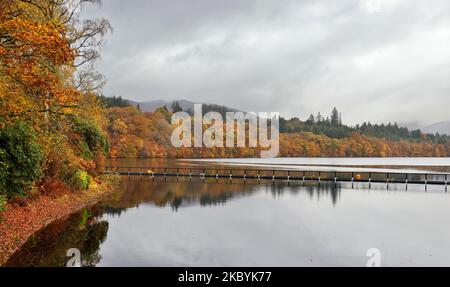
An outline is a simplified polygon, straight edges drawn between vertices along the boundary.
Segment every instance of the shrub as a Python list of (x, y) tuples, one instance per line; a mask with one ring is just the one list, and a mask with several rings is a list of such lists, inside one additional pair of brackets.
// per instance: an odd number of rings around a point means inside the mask
[(93, 159), (94, 156), (91, 150), (86, 142), (83, 142), (79, 144), (81, 149), (80, 154), (84, 159)]
[(76, 167), (70, 166), (63, 171), (62, 176), (63, 181), (72, 189), (78, 191), (80, 190), (84, 190), (88, 189), (91, 182), (91, 178), (87, 172), (81, 169)]
[(6, 195), (9, 199), (17, 196), (24, 197), (28, 191), (32, 188), (33, 184), (42, 177), (42, 166), (44, 158), (44, 153), (37, 140), (37, 136), (33, 129), (23, 122), (18, 122), (12, 125), (7, 125), (0, 129), (0, 194)]
[(87, 159), (93, 159), (94, 155), (104, 154), (108, 153), (109, 149), (109, 145), (107, 137), (105, 133), (93, 123), (87, 120), (77, 117), (73, 117), (72, 122), (74, 131), (81, 137), (81, 139), (77, 139), (76, 142), (80, 148), (80, 155)]
[(84, 190), (88, 189), (91, 182), (91, 178), (86, 171), (82, 170), (78, 170), (75, 174), (75, 178), (77, 179), (78, 185), (79, 188)]

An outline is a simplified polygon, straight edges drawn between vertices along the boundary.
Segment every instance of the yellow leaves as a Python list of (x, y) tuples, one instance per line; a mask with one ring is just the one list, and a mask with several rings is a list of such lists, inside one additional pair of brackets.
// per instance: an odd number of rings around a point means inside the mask
[(97, 95), (90, 93), (85, 93), (81, 95), (81, 96), (78, 102), (78, 106), (79, 108), (75, 110), (75, 114), (79, 117), (90, 121), (96, 124), (99, 128), (104, 129), (107, 127), (108, 122), (105, 116), (105, 110), (103, 106), (103, 102), (101, 100)]
[(128, 131), (128, 127), (124, 121), (122, 119), (118, 118), (117, 120), (116, 118), (112, 124), (111, 128), (114, 133), (121, 134), (126, 134)]
[(8, 120), (9, 117), (22, 114), (32, 107), (33, 107), (33, 103), (30, 103), (29, 99), (17, 93), (4, 93), (5, 89), (0, 86), (0, 92), (1, 96), (0, 105), (0, 116), (5, 119)]
[[(74, 105), (80, 97), (80, 93), (72, 86), (67, 85), (67, 77), (72, 76), (65, 73), (64, 66), (73, 64), (75, 52), (70, 48), (66, 38), (62, 33), (63, 29), (52, 23), (40, 23), (33, 19), (22, 16), (8, 19), (0, 23), (0, 30), (2, 37), (2, 44), (0, 48), (0, 93), (9, 96), (4, 101), (2, 109), (4, 115), (15, 115), (27, 111), (42, 112), (50, 107), (53, 109), (61, 107), (66, 113), (71, 111), (67, 108)], [(26, 98), (28, 101), (14, 102), (18, 98)]]
[(23, 57), (28, 59), (32, 58), (36, 59), (42, 57), (49, 61), (55, 65), (71, 64), (74, 60), (74, 52), (71, 50), (67, 41), (57, 28), (52, 25), (47, 23), (40, 23), (32, 22), (28, 18), (27, 20), (19, 18), (12, 18), (0, 23), (0, 31), (3, 31), (10, 39), (1, 53), (3, 55), (8, 59), (21, 60), (20, 58)]

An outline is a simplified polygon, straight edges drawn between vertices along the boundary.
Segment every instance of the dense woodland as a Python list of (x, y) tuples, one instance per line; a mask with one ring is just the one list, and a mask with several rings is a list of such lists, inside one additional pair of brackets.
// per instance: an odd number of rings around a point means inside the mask
[(107, 20), (82, 20), (80, 13), (81, 6), (92, 4), (99, 1), (37, 0), (1, 0), (0, 5), (0, 210), (4, 208), (5, 199), (12, 200), (44, 192), (48, 186), (64, 188), (74, 191), (86, 189), (97, 180), (94, 172), (96, 159), (108, 155), (108, 139), (105, 130), (107, 123), (103, 105), (97, 94), (103, 83), (103, 77), (94, 71), (92, 62), (99, 56), (98, 49), (103, 35), (111, 29)]
[[(285, 157), (408, 157), (430, 156), (441, 157), (450, 155), (450, 139), (445, 135), (436, 135), (424, 134), (420, 130), (411, 131), (396, 124), (380, 125), (373, 125), (368, 122), (352, 128), (342, 124), (341, 116), (337, 109), (333, 109), (330, 116), (326, 118), (310, 116), (305, 122), (295, 118), (288, 120), (280, 118), (280, 156)], [(113, 100), (121, 105), (107, 109), (109, 122), (108, 131), (110, 138), (112, 157), (251, 157), (259, 156), (259, 149), (249, 148), (173, 148), (169, 139), (173, 128), (170, 124), (171, 113), (167, 107), (162, 107), (152, 113), (145, 113), (130, 105), (123, 107), (124, 99), (116, 98)], [(112, 104), (112, 100), (107, 100), (108, 106)]]

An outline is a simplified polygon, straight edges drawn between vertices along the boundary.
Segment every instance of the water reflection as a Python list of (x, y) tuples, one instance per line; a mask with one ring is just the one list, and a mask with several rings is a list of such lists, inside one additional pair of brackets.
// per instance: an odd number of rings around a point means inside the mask
[(108, 221), (101, 219), (106, 215), (119, 218), (127, 209), (138, 207), (143, 204), (151, 204), (160, 208), (169, 207), (175, 212), (182, 208), (188, 208), (197, 206), (204, 207), (213, 207), (222, 206), (230, 201), (245, 197), (263, 191), (275, 198), (281, 197), (284, 193), (296, 194), (300, 192), (308, 193), (311, 200), (330, 199), (334, 206), (337, 202), (340, 194), (340, 188), (333, 185), (319, 185), (311, 184), (303, 186), (301, 191), (298, 186), (289, 186), (281, 182), (273, 184), (252, 182), (244, 184), (242, 181), (232, 182), (225, 180), (218, 182), (214, 180), (203, 181), (159, 179), (153, 180), (132, 179), (123, 181), (120, 188), (115, 191), (100, 204), (72, 215), (65, 219), (59, 220), (37, 233), (17, 252), (12, 256), (5, 266), (65, 266), (68, 259), (65, 254), (69, 248), (76, 248), (80, 250), (82, 255), (82, 266), (95, 266), (103, 259), (99, 253), (100, 245), (106, 240), (109, 226)]
[(82, 255), (82, 266), (95, 266), (100, 262), (101, 258), (99, 251), (100, 244), (106, 239), (109, 225), (107, 221), (100, 220), (96, 217), (103, 211), (99, 205), (75, 214), (66, 219), (58, 221), (50, 225), (42, 231), (36, 234), (25, 244), (21, 250), (14, 254), (6, 264), (6, 266), (65, 266), (68, 259), (66, 255), (67, 250), (71, 248), (75, 248), (79, 249)]
[(124, 210), (138, 206), (143, 203), (151, 203), (159, 207), (163, 207), (170, 206), (175, 213), (179, 208), (184, 208), (194, 206), (216, 206), (225, 205), (228, 201), (251, 195), (262, 190), (267, 193), (271, 194), (274, 198), (280, 197), (285, 193), (296, 194), (300, 192), (304, 192), (308, 193), (311, 200), (315, 199), (319, 200), (323, 198), (328, 199), (336, 206), (340, 195), (340, 185), (326, 184), (307, 183), (303, 185), (288, 185), (284, 182), (246, 182), (239, 180), (233, 181), (223, 180), (217, 181), (212, 179), (203, 181), (197, 180), (177, 179), (165, 179), (157, 178), (153, 180), (135, 178), (123, 182), (119, 192), (114, 194), (106, 200), (104, 210), (108, 213), (118, 215)]
[(37, 234), (7, 262), (7, 266), (65, 266), (67, 260), (66, 253), (69, 248), (80, 248), (84, 266), (324, 266), (365, 266), (367, 249), (375, 247), (382, 251), (385, 265), (450, 265), (446, 254), (450, 254), (450, 229), (442, 228), (450, 214), (450, 197), (443, 191), (406, 190), (403, 185), (391, 185), (388, 191), (385, 187), (374, 185), (370, 191), (366, 185), (357, 185), (352, 190), (351, 185), (322, 183), (285, 182), (228, 180), (173, 178), (146, 178), (132, 177), (123, 181), (121, 187), (110, 195), (100, 204), (51, 225)]

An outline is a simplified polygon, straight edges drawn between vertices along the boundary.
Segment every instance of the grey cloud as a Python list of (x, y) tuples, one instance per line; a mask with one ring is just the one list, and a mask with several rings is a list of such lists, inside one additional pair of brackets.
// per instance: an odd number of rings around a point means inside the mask
[(206, 0), (186, 1), (182, 0), (162, 1), (133, 0), (129, 1), (105, 0), (101, 9), (86, 8), (86, 16), (109, 18), (114, 28), (114, 33), (108, 36), (98, 68), (108, 79), (105, 95), (118, 94), (134, 100), (179, 99), (216, 103), (253, 111), (279, 111), (284, 115), (305, 117), (318, 111), (327, 112), (335, 105), (342, 111), (346, 122), (353, 123), (364, 121), (408, 121), (419, 120), (427, 122), (450, 119), (446, 108), (450, 103), (450, 51), (450, 2), (446, 0), (429, 1), (421, 0), (316, 0), (292, 1), (262, 0), (255, 1)]

